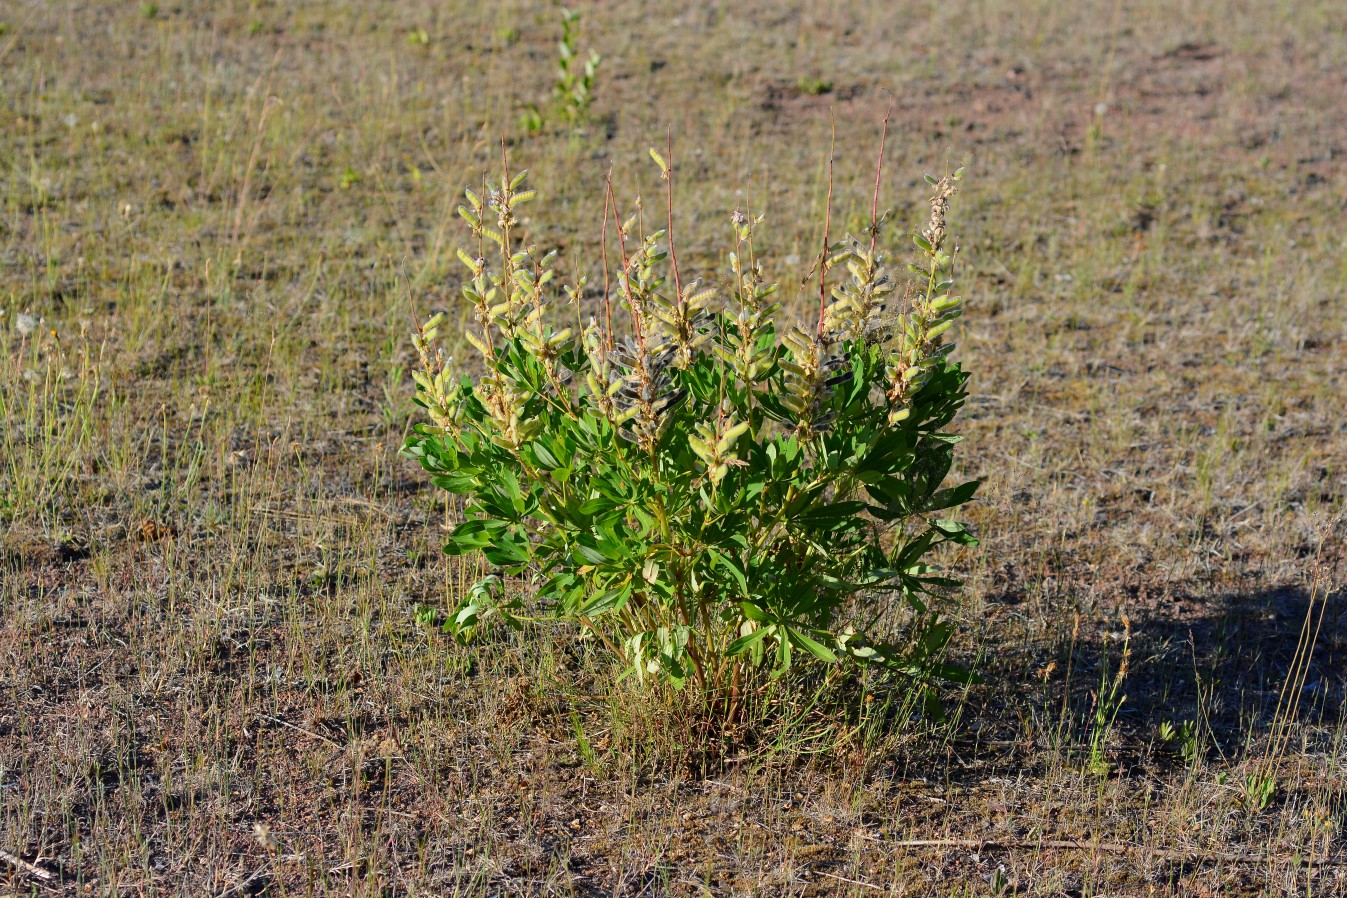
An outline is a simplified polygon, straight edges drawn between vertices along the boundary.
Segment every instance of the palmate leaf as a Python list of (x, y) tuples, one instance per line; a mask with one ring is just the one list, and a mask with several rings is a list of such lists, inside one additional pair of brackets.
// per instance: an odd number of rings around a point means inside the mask
[(883, 521), (890, 521), (909, 517), (910, 491), (906, 483), (893, 478), (886, 478), (875, 483), (866, 484), (865, 489), (868, 495), (879, 503), (868, 508), (870, 514)]
[(542, 470), (555, 470), (563, 466), (551, 449), (540, 439), (528, 445), (526, 452), (530, 453), (535, 464)]
[(592, 565), (606, 565), (611, 559), (607, 555), (599, 551), (597, 547), (583, 543), (577, 543), (574, 549), (574, 554), (585, 563)]
[(747, 577), (742, 567), (728, 554), (714, 549), (707, 549), (707, 555), (711, 559), (713, 567), (722, 571), (730, 576), (732, 582), (739, 587), (739, 595), (746, 595), (750, 592)]
[(504, 568), (515, 568), (527, 564), (531, 559), (532, 554), (529, 538), (516, 527), (510, 527), (504, 531), (489, 545), (482, 547), (483, 555), (494, 565)]
[(753, 621), (757, 623), (766, 623), (771, 621), (771, 617), (769, 613), (754, 603), (745, 601), (738, 604), (741, 612), (746, 620)]

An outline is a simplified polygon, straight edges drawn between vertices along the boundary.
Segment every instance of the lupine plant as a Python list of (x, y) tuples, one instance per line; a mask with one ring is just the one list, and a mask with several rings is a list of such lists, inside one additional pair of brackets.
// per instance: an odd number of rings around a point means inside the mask
[[(595, 83), (602, 56), (592, 48), (582, 60), (577, 50), (580, 14), (565, 8), (561, 10), (562, 35), (557, 45), (557, 62), (556, 79), (553, 86), (553, 111), (573, 127), (583, 124), (588, 117)], [(524, 104), (518, 123), (530, 135), (540, 133), (546, 125), (544, 111), (535, 103)]]
[(558, 46), (558, 69), (554, 92), (557, 108), (568, 121), (575, 123), (583, 119), (588, 112), (592, 97), (592, 91), (602, 57), (592, 48), (582, 62), (578, 55), (577, 48), (580, 14), (562, 9), (562, 36)]
[[(609, 185), (605, 217), (614, 263), (587, 323), (581, 318), (587, 280), (559, 286), (552, 253), (542, 253), (520, 236), (518, 209), (535, 198), (522, 171), (468, 192), (460, 212), (472, 234), (462, 292), (477, 322), (462, 335), (480, 356), (477, 378), (460, 371), (437, 343), (442, 314), (417, 325), (417, 400), (430, 420), (415, 426), (404, 450), (444, 489), (465, 497), (464, 514), (444, 549), (452, 557), (480, 551), (494, 571), (459, 599), (444, 627), (465, 642), (493, 618), (517, 626), (541, 619), (570, 621), (644, 681), (692, 687), (720, 712), (734, 716), (747, 692), (804, 658), (824, 664), (878, 664), (923, 684), (969, 676), (942, 660), (952, 629), (932, 601), (957, 585), (929, 561), (940, 544), (975, 545), (974, 537), (948, 513), (972, 498), (977, 482), (944, 486), (958, 437), (945, 431), (964, 401), (967, 375), (950, 358), (949, 330), (961, 313), (945, 219), (962, 171), (930, 182), (930, 219), (912, 238), (918, 253), (901, 278), (877, 245), (889, 214), (878, 215), (879, 175), (869, 230), (830, 245), (826, 226), (817, 265), (818, 318), (778, 331), (776, 291), (753, 247), (762, 218), (733, 212), (729, 286), (722, 293), (679, 272), (674, 238), (673, 168), (654, 149), (668, 199), (667, 228), (641, 234), (639, 215), (622, 222)], [(872, 632), (882, 617), (896, 637), (880, 641)]]

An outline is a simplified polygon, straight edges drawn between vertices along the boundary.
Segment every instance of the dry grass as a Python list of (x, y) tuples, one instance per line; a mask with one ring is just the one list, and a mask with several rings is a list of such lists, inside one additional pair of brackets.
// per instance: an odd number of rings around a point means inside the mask
[[(558, 19), (548, 4), (190, 4), (99, 4), (71, 1), (0, 8), (0, 762), (0, 855), (11, 892), (45, 894), (990, 894), (996, 870), (1017, 894), (1328, 895), (1346, 892), (1344, 735), (1343, 531), (1331, 528), (1347, 494), (1344, 199), (1346, 48), (1336, 3), (1116, 4), (697, 4), (673, 19), (626, 0), (585, 12), (579, 46), (604, 53), (590, 126), (517, 140), (511, 150), (549, 197), (550, 219), (527, 223), (572, 266), (595, 264), (603, 174), (615, 163), (618, 191), (657, 190), (644, 151), (671, 124), (685, 168), (680, 263), (707, 274), (724, 266), (691, 248), (724, 245), (726, 213), (741, 201), (768, 213), (768, 248), (791, 295), (817, 242), (829, 115), (838, 121), (837, 227), (864, 223), (879, 119), (894, 98), (890, 200), (904, 223), (919, 218), (918, 173), (967, 161), (970, 175), (953, 222), (971, 268), (961, 355), (975, 373), (962, 464), (988, 481), (975, 512), (983, 550), (952, 561), (971, 575), (956, 653), (981, 662), (989, 682), (951, 700), (951, 724), (898, 723), (843, 705), (840, 722), (805, 713), (730, 756), (700, 761), (676, 726), (592, 669), (567, 633), (505, 635), (471, 654), (413, 623), (413, 613), (475, 578), (437, 553), (453, 510), (396, 451), (411, 415), (409, 295), (427, 307), (454, 302), (455, 197), (491, 163), (523, 104), (547, 99)], [(1091, 772), (1092, 693), (1118, 664), (1123, 613), (1134, 631), (1122, 710), (1104, 742), (1107, 774)], [(1326, 595), (1326, 612), (1284, 749), (1271, 745), (1302, 622)], [(1158, 728), (1196, 721), (1192, 761)], [(1264, 808), (1250, 807), (1246, 778), (1269, 773), (1276, 786)], [(55, 874), (44, 882), (8, 856)]]

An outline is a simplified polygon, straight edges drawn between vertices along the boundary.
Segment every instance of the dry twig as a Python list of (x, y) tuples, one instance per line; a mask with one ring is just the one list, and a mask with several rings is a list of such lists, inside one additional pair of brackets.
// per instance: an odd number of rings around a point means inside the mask
[(54, 873), (4, 850), (0, 850), (0, 860), (18, 868), (41, 881), (50, 881), (56, 877)]

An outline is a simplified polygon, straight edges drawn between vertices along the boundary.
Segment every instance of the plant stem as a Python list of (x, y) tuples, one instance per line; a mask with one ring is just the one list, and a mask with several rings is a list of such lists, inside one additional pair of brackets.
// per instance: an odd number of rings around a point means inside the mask
[(870, 251), (870, 258), (873, 260), (878, 234), (878, 201), (882, 177), (884, 153), (886, 144), (887, 132), (892, 112), (892, 102), (891, 100), (884, 116), (877, 166), (872, 202), (872, 211)]
[(666, 162), (667, 168), (664, 173), (666, 184), (667, 235), (671, 268), (675, 284), (675, 299), (680, 302), (683, 296), (676, 254), (674, 235), (673, 195), (673, 161), (671, 127), (666, 136)]
[(834, 172), (836, 133), (835, 118), (832, 123), (832, 139), (828, 167), (828, 189), (825, 207), (825, 218), (822, 247), (819, 265), (819, 311), (817, 327), (817, 338), (821, 341), (825, 330), (827, 302), (826, 277), (828, 262), (830, 242), (831, 204), (834, 187)]

